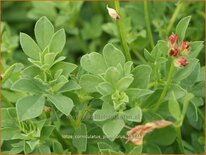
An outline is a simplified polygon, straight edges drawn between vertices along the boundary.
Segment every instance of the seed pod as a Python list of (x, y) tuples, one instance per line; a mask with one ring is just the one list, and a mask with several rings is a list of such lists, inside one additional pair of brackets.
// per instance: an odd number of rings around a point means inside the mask
[(110, 16), (110, 17), (116, 21), (117, 21), (121, 18), (120, 17), (115, 9), (111, 8), (108, 7), (108, 5), (107, 5), (107, 9)]

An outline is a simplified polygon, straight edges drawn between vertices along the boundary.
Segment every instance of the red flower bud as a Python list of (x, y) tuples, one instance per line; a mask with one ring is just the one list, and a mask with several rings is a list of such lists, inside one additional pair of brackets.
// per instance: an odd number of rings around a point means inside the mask
[(181, 45), (180, 50), (183, 51), (186, 49), (189, 49), (190, 45), (191, 44), (187, 41), (183, 41), (182, 43), (181, 41)]
[(169, 42), (171, 46), (175, 46), (173, 45), (177, 44), (178, 40), (178, 35), (173, 33), (173, 34), (169, 36)]
[(178, 48), (171, 48), (170, 52), (169, 53), (170, 56), (175, 56), (173, 57), (177, 56), (179, 51)]
[(179, 58), (174, 60), (174, 65), (177, 67), (183, 67), (187, 65), (188, 63), (186, 58), (182, 56), (183, 57), (179, 57)]

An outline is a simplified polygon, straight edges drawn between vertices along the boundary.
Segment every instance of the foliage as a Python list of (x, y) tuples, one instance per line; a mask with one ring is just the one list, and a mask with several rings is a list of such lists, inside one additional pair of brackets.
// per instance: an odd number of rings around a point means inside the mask
[[(50, 1), (46, 2), (3, 2), (3, 21), (1, 29), (2, 35), (1, 51), (4, 59), (2, 61), (3, 69), (1, 87), (2, 103), (2, 124), (1, 128), (2, 138), (2, 144), (1, 149), (3, 154), (69, 154), (73, 153), (98, 154), (137, 154), (154, 153), (158, 154), (165, 153), (203, 153), (205, 144), (204, 127), (205, 116), (204, 109), (205, 64), (202, 58), (204, 45), (203, 38), (204, 28), (203, 24), (204, 18), (204, 3), (200, 2), (181, 2), (124, 2), (119, 8), (119, 1), (108, 2), (108, 5), (115, 8), (121, 17), (112, 21), (107, 13), (106, 2), (59, 2)], [(28, 18), (22, 18), (22, 14), (27, 14)], [(18, 12), (15, 7), (17, 4), (20, 8)], [(6, 9), (10, 10), (8, 14), (4, 13)], [(32, 20), (36, 21), (33, 27)], [(19, 18), (14, 18), (14, 13)], [(141, 136), (136, 138), (131, 136)]]

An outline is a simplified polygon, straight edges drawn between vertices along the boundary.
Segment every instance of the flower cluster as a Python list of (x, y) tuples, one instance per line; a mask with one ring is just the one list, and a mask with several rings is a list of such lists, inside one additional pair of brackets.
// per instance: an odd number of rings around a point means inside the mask
[(177, 67), (183, 67), (187, 65), (188, 63), (186, 56), (189, 54), (190, 50), (190, 43), (187, 41), (183, 41), (179, 42), (178, 37), (178, 35), (173, 33), (173, 34), (169, 36), (168, 47), (169, 45), (169, 55), (175, 57), (174, 61), (174, 65)]
[(172, 124), (172, 122), (164, 120), (158, 120), (160, 121), (149, 122), (144, 125), (139, 125), (133, 128), (127, 132), (128, 138), (127, 137), (127, 142), (131, 141), (134, 145), (141, 145), (143, 143), (143, 139), (146, 134), (151, 132), (155, 129), (162, 128), (168, 126)]

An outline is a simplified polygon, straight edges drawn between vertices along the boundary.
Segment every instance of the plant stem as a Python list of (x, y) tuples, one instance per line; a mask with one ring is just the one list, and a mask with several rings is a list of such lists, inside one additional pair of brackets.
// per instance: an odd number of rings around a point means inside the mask
[(167, 81), (166, 85), (165, 85), (160, 97), (156, 104), (154, 108), (154, 111), (158, 111), (157, 110), (160, 106), (168, 90), (169, 86), (171, 83), (174, 69), (174, 65), (172, 62), (170, 68), (168, 75)]
[(146, 63), (146, 61), (143, 56), (138, 52), (140, 51), (138, 51), (133, 47), (135, 46), (130, 47), (132, 48), (132, 50), (135, 55), (142, 63)]
[(170, 20), (167, 28), (166, 29), (166, 35), (165, 36), (167, 37), (171, 30), (173, 26), (175, 21), (176, 21), (177, 16), (182, 8), (183, 7), (183, 3), (180, 3), (176, 8), (173, 14), (171, 19)]
[(144, 10), (145, 20), (147, 31), (147, 32), (149, 39), (152, 50), (154, 47), (154, 41), (151, 29), (150, 21), (149, 17), (148, 8), (148, 4), (147, 0), (144, 0)]
[(188, 93), (184, 98), (182, 111), (180, 119), (180, 126), (182, 126), (186, 113), (191, 99), (195, 96), (194, 95), (190, 93)]
[(181, 128), (179, 127), (176, 128), (177, 137), (177, 141), (179, 145), (180, 154), (184, 154), (184, 148), (182, 140), (181, 132)]
[[(128, 62), (129, 61), (131, 60), (131, 57), (128, 45), (127, 44), (125, 31), (123, 30), (125, 30), (123, 26), (122, 21), (120, 18), (117, 22), (117, 26), (121, 42), (123, 48), (124, 54)], [(120, 16), (121, 17), (120, 7), (119, 0), (115, 0), (114, 2), (115, 8), (117, 12)]]

